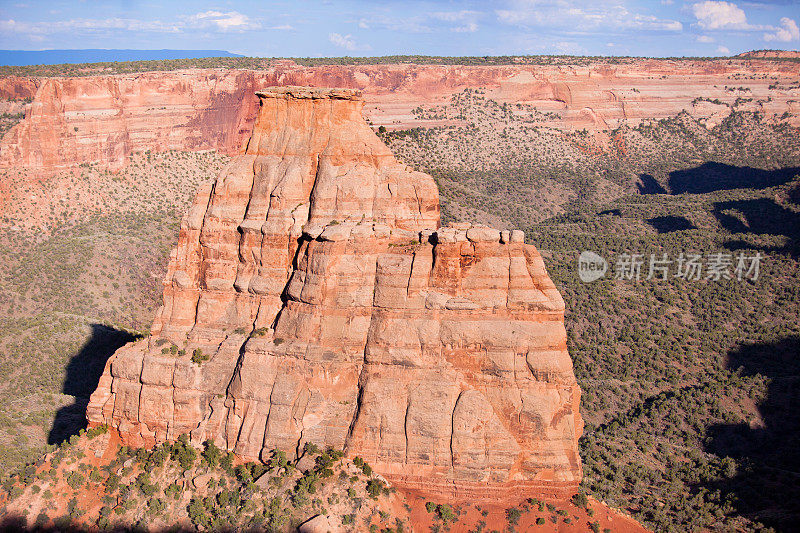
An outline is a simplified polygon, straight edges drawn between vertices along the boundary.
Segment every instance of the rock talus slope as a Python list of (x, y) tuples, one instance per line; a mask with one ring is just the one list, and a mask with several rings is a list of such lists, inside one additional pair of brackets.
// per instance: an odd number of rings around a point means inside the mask
[(209, 439), (247, 459), (266, 459), (275, 447), (297, 454), (307, 442), (344, 449), (349, 456), (360, 456), (396, 485), (436, 493), (487, 496), (510, 490), (573, 490), (582, 478), (577, 443), (582, 431), (579, 403), (580, 393), (566, 347), (563, 303), (535, 247), (524, 243), (522, 233), (464, 226), (439, 228), (438, 192), (432, 177), (400, 165), (360, 116), (364, 102), (356, 90), (278, 87), (259, 92), (260, 106), (247, 147), (210, 186), (200, 191), (183, 221), (164, 284), (164, 300), (149, 337), (121, 348), (110, 360), (86, 412), (91, 424), (110, 424), (131, 445), (147, 445), (189, 433), (196, 444)]

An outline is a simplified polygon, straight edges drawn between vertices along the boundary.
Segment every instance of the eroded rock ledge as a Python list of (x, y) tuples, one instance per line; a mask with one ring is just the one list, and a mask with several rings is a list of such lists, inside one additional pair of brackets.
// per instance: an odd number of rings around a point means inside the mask
[(189, 433), (196, 444), (209, 439), (247, 459), (266, 459), (274, 447), (296, 453), (307, 442), (345, 449), (349, 455), (359, 455), (395, 484), (424, 491), (480, 497), (522, 488), (553, 491), (574, 489), (582, 477), (577, 442), (583, 428), (578, 409), (580, 393), (566, 348), (562, 301), (535, 247), (524, 243), (523, 234), (464, 224), (440, 229), (438, 193), (432, 177), (400, 165), (360, 116), (363, 101), (357, 91), (286, 87), (260, 91), (261, 107), (245, 153), (234, 160), (213, 185), (200, 191), (183, 221), (164, 284), (164, 303), (154, 322), (151, 337), (123, 347), (109, 361), (86, 413), (91, 423), (116, 427), (129, 445), (151, 444)]
[(310, 99), (331, 99), (354, 100), (362, 100), (362, 94), (360, 90), (344, 88), (329, 88), (296, 86), (274, 86), (255, 93), (259, 98), (281, 98)]

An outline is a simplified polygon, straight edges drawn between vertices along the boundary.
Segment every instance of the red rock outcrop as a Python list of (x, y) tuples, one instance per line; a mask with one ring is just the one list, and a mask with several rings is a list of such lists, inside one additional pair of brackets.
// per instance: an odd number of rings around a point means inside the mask
[(752, 58), (765, 59), (796, 59), (800, 58), (800, 51), (792, 50), (761, 49), (763, 50), (756, 50), (744, 52), (737, 55), (734, 57), (748, 59)]
[(534, 247), (524, 243), (522, 233), (467, 226), (439, 228), (438, 192), (432, 177), (400, 165), (360, 116), (364, 101), (356, 90), (290, 87), (259, 91), (260, 108), (246, 148), (210, 187), (201, 190), (182, 224), (177, 249), (172, 253), (164, 285), (164, 304), (155, 320), (150, 337), (123, 347), (110, 359), (86, 412), (91, 424), (110, 424), (132, 445), (153, 444), (188, 432), (196, 444), (209, 439), (247, 459), (265, 459), (275, 447), (297, 453), (308, 442), (345, 449), (350, 456), (361, 456), (395, 484), (435, 493), (490, 497), (509, 490), (574, 490), (582, 476), (576, 441), (582, 433), (578, 388), (566, 348), (563, 302)]
[[(548, 127), (597, 131), (643, 120), (668, 118), (684, 110), (699, 118), (712, 118), (715, 123), (734, 106), (762, 112), (769, 118), (789, 113), (790, 124), (800, 125), (797, 113), (800, 90), (794, 87), (800, 68), (797, 62), (726, 59), (699, 61), (684, 60), (622, 59), (581, 64), (480, 66), (403, 64), (303, 67), (286, 60), (264, 70), (201, 69), (106, 76), (0, 79), (0, 98), (36, 96), (25, 120), (5, 135), (0, 145), (0, 167), (24, 166), (43, 170), (92, 162), (118, 169), (130, 153), (148, 150), (220, 150), (230, 154), (240, 153), (255, 120), (258, 103), (254, 93), (259, 87), (278, 85), (340, 86), (364, 91), (366, 104), (364, 113), (373, 125), (395, 128), (442, 125), (453, 120), (425, 119), (411, 112), (419, 106), (448, 106), (451, 96), (468, 88), (479, 89), (488, 97), (501, 102), (530, 104), (549, 115)], [(699, 98), (722, 102), (720, 106), (698, 106)], [(743, 107), (740, 98), (752, 99)]]
[[(252, 84), (251, 75), (241, 71), (224, 77), (213, 71), (159, 73), (130, 76), (104, 76), (80, 78), (46, 78), (38, 81), (34, 100), (23, 121), (7, 133), (0, 146), (0, 166), (52, 169), (94, 161), (114, 169), (125, 164), (127, 156), (136, 151), (194, 150), (215, 149), (235, 154), (251, 129), (257, 105), (255, 98), (237, 98), (240, 89)], [(0, 86), (0, 93), (20, 92), (20, 83), (7, 79)]]

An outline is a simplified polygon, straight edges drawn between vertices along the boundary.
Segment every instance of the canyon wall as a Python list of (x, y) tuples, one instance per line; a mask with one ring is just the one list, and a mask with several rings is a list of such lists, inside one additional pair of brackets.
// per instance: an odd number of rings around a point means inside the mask
[(486, 97), (505, 103), (523, 103), (536, 106), (546, 117), (545, 126), (568, 130), (581, 129), (600, 131), (626, 123), (670, 117), (685, 111), (714, 124), (735, 108), (761, 111), (769, 119), (788, 113), (789, 122), (798, 126), (800, 64), (795, 62), (733, 59), (685, 61), (639, 59), (591, 62), (584, 65), (519, 65), (497, 66), (420, 65), (404, 64), (302, 67), (290, 61), (278, 61), (275, 66), (262, 70), (201, 69), (106, 76), (47, 78), (0, 78), (0, 98), (35, 98), (23, 121), (7, 133), (0, 144), (0, 167), (22, 166), (47, 169), (92, 162), (118, 169), (131, 152), (150, 150), (220, 150), (233, 155), (241, 151), (255, 119), (258, 102), (254, 94), (260, 87), (283, 85), (335, 86), (362, 90), (365, 96), (364, 116), (376, 127), (407, 128), (459, 123), (458, 119), (426, 117), (414, 112), (419, 106), (448, 106), (452, 96), (466, 89), (480, 89)]
[(242, 151), (212, 185), (200, 191), (182, 223), (177, 247), (172, 253), (164, 284), (164, 301), (147, 338), (125, 346), (111, 357), (86, 412), (91, 425), (108, 424), (130, 445), (149, 445), (188, 433), (195, 444), (210, 440), (246, 459), (265, 460), (276, 447), (296, 457), (307, 442), (344, 449), (349, 456), (360, 456), (396, 485), (442, 495), (488, 498), (527, 491), (574, 492), (583, 475), (576, 445), (583, 426), (579, 410), (580, 393), (566, 347), (564, 304), (534, 246), (523, 243), (523, 234), (467, 225), (439, 228), (438, 192), (432, 177), (400, 165), (362, 118), (363, 97), (356, 90), (276, 87), (259, 92), (255, 125)]

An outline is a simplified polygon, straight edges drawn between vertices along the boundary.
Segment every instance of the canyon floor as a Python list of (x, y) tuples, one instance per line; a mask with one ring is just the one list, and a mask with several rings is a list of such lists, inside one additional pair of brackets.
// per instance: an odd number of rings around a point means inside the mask
[[(528, 528), (564, 531), (564, 518), (586, 530), (595, 519), (600, 529), (624, 530), (616, 513), (613, 525), (602, 520), (606, 503), (656, 531), (792, 529), (799, 519), (800, 419), (795, 411), (800, 377), (800, 248), (800, 136), (789, 120), (768, 120), (742, 102), (712, 126), (688, 113), (595, 133), (550, 129), (533, 105), (504, 103), (477, 89), (459, 91), (445, 104), (419, 104), (416, 116), (453, 118), (453, 123), (379, 133), (402, 161), (437, 178), (446, 221), (489, 222), (492, 226), (522, 229), (543, 255), (549, 273), (566, 301), (570, 352), (583, 393), (581, 412), (587, 424), (580, 448), (593, 517), (568, 502), (521, 502), (479, 507), (439, 501), (430, 513), (412, 493), (395, 516), (433, 530)], [(182, 215), (197, 186), (214, 178), (229, 156), (213, 152), (133, 153), (127, 166), (115, 173), (93, 164), (45, 173), (17, 168), (2, 169), (0, 232), (0, 375), (0, 467), (12, 471), (46, 452), (67, 456), (76, 452), (53, 447), (84, 425), (84, 408), (112, 351), (146, 331), (160, 298), (160, 284)], [(582, 250), (594, 250), (611, 262), (624, 252), (677, 258), (682, 253), (763, 254), (758, 280), (646, 280), (606, 279), (585, 285), (578, 277), (577, 258)], [(38, 483), (22, 469), (18, 477), (30, 492)], [(67, 480), (50, 480), (59, 490), (70, 491)], [(69, 516), (70, 508), (57, 508), (49, 518)], [(234, 488), (234, 478), (221, 471), (218, 477)], [(449, 522), (450, 513), (437, 505), (449, 505), (458, 522)], [(159, 491), (173, 483), (165, 472)]]

